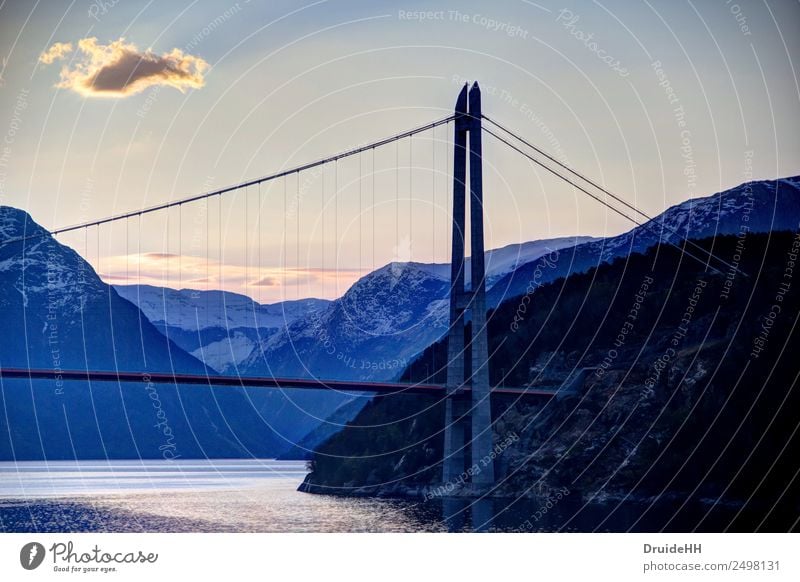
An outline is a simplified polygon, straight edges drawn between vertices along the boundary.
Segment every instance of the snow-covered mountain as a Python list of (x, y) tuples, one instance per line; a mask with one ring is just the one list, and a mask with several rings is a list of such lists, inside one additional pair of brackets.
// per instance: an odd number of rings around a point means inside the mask
[[(393, 262), (362, 278), (342, 297), (332, 302), (313, 300), (264, 306), (238, 294), (139, 287), (110, 288), (74, 251), (58, 243), (21, 211), (0, 206), (0, 315), (6, 333), (0, 335), (0, 365), (41, 367), (205, 371), (198, 357), (217, 370), (284, 376), (387, 380), (399, 377), (408, 362), (447, 330), (449, 265)], [(570, 238), (531, 242), (486, 252), (490, 307), (539, 285), (648, 248), (663, 239), (679, 244), (682, 239), (749, 231), (797, 230), (800, 223), (800, 177), (751, 183), (721, 193), (676, 205), (649, 223), (618, 236), (604, 239)], [(36, 382), (32, 393), (26, 382), (4, 382), (2, 395), (8, 414), (0, 419), (0, 435), (0, 458), (18, 458), (158, 455), (164, 437), (152, 428), (152, 403), (143, 391), (129, 391), (106, 385), (71, 384), (56, 392), (52, 382)], [(223, 390), (212, 393), (198, 388), (162, 388), (158, 395), (187, 456), (273, 454), (310, 434), (327, 433), (322, 421), (331, 415), (340, 423), (359, 411), (362, 399), (326, 391)], [(2, 245), (2, 240), (34, 235), (21, 249), (18, 243)]]
[(232, 292), (213, 290), (206, 291), (189, 289), (178, 290), (148, 285), (118, 285), (114, 287), (121, 295), (139, 306), (151, 322), (164, 324), (169, 327), (190, 331), (216, 327), (225, 329), (248, 328), (258, 328), (273, 329), (280, 327), (311, 311), (316, 311), (327, 305), (328, 300), (311, 298), (272, 304), (260, 304), (245, 295)]
[[(504, 247), (487, 251), (486, 256), (486, 284), (488, 290), (501, 278), (523, 265), (536, 260), (550, 253), (597, 240), (597, 238), (588, 236), (572, 236), (540, 240), (508, 245)], [(470, 285), (470, 260), (467, 258), (466, 275), (466, 283)]]
[[(299, 319), (286, 330), (274, 335), (241, 365), (252, 369), (274, 368), (295, 375), (315, 374), (331, 378), (392, 379), (398, 376), (407, 362), (446, 331), (448, 318), (449, 265), (396, 264), (367, 275), (359, 281), (339, 300), (333, 302), (322, 312), (311, 318)], [(524, 294), (539, 285), (636, 252), (643, 252), (664, 239), (679, 245), (685, 238), (702, 238), (720, 234), (738, 234), (744, 229), (754, 232), (777, 230), (798, 230), (800, 226), (800, 178), (789, 178), (784, 180), (753, 182), (711, 196), (688, 201), (670, 208), (650, 222), (621, 235), (602, 239), (556, 239), (513, 245), (487, 253), (488, 307), (495, 307), (505, 300)], [(336, 432), (344, 410), (351, 414), (361, 409), (357, 402), (348, 404), (307, 437), (308, 444)]]
[[(247, 372), (295, 376), (315, 376), (332, 379), (389, 380), (398, 376), (407, 362), (446, 331), (448, 319), (449, 266), (440, 264), (392, 263), (360, 279), (344, 296), (317, 313), (301, 318), (265, 340), (240, 366)], [(753, 182), (704, 198), (694, 199), (672, 207), (648, 223), (621, 235), (602, 239), (579, 237), (529, 242), (487, 252), (488, 307), (496, 306), (504, 300), (524, 293), (535, 286), (635, 252), (642, 252), (660, 241), (680, 242), (683, 238), (701, 238), (718, 234), (737, 234), (743, 228), (757, 231), (797, 229), (800, 218), (800, 188), (797, 177), (782, 180)]]
[[(220, 373), (293, 377), (319, 377), (329, 379), (390, 379), (399, 375), (411, 358), (446, 331), (450, 266), (446, 264), (392, 263), (364, 277), (337, 301), (307, 299), (262, 306), (245, 295), (219, 291), (178, 290), (149, 286), (116, 286), (117, 293), (139, 306), (156, 328), (178, 345)], [(332, 429), (321, 420), (331, 417), (344, 422), (359, 411), (367, 399), (330, 392), (283, 392), (247, 390), (251, 403), (275, 431), (286, 438), (288, 444), (305, 437), (304, 443), (295, 448), (293, 454), (300, 454)], [(512, 245), (487, 252), (487, 280), (490, 284), (520, 265), (553, 250), (592, 240), (588, 237), (572, 237)]]
[(58, 242), (21, 210), (0, 206), (0, 347), (0, 365), (6, 367), (142, 371), (142, 383), (117, 385), (111, 382), (80, 382), (3, 380), (0, 391), (4, 413), (0, 415), (0, 460), (19, 459), (225, 457), (274, 456), (287, 447), (287, 443), (273, 432), (242, 390), (236, 388), (213, 391), (203, 387), (180, 387), (149, 384), (146, 372), (169, 372), (206, 373), (206, 367), (159, 332), (138, 308), (100, 280), (94, 270), (74, 251)]
[[(419, 352), (446, 332), (448, 326), (450, 265), (446, 264), (404, 263), (394, 262), (361, 278), (339, 299), (332, 302), (324, 309), (299, 319), (263, 341), (241, 365), (241, 369), (253, 374), (268, 373), (290, 377), (321, 377), (326, 379), (389, 380), (396, 378)], [(486, 253), (488, 286), (522, 264), (535, 260), (545, 254), (593, 240), (589, 237), (568, 237), (506, 246)], [(469, 273), (469, 259), (466, 268)]]
[(239, 365), (252, 351), (259, 342), (301, 317), (322, 310), (329, 302), (325, 300), (312, 298), (273, 304), (260, 304), (245, 295), (218, 290), (206, 291), (187, 289), (178, 290), (148, 285), (119, 285), (114, 288), (123, 297), (136, 304), (159, 330), (181, 347), (219, 373), (236, 373)]
[[(535, 286), (588, 269), (602, 263), (637, 252), (641, 253), (657, 243), (666, 241), (679, 245), (683, 239), (697, 239), (722, 234), (737, 235), (744, 231), (765, 232), (776, 230), (796, 231), (800, 226), (800, 176), (774, 180), (749, 182), (711, 196), (693, 199), (671, 207), (650, 221), (623, 234), (578, 245), (530, 262), (507, 274), (495, 283), (488, 294), (488, 305), (495, 306), (509, 298), (524, 294)], [(685, 251), (699, 257), (701, 253), (688, 244)], [(724, 271), (723, 266), (714, 260), (713, 267)], [(720, 257), (730, 263), (733, 257)], [(695, 260), (687, 256), (686, 260)]]

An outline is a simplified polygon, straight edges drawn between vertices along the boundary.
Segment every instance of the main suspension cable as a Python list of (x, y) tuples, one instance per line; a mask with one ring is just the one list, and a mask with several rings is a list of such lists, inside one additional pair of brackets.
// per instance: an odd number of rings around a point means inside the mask
[(139, 216), (208, 198), (291, 175), (359, 154), (364, 151), (383, 146), (431, 129), (440, 125), (446, 124), (456, 118), (454, 114), (430, 123), (348, 150), (308, 163), (268, 175), (200, 194), (190, 196), (180, 199), (136, 210), (99, 219), (26, 236), (0, 241), (0, 246), (23, 241), (48, 235), (53, 235), (120, 220), (130, 217)]
[[(647, 228), (652, 228), (651, 223), (643, 223), (637, 220), (633, 217), (623, 212), (569, 179), (535, 158), (507, 140), (488, 129), (484, 127), (483, 130), (503, 143), (538, 165), (608, 208), (619, 215), (637, 225)], [(666, 239), (663, 241), (717, 273), (723, 275), (721, 271), (711, 265), (709, 261), (701, 259), (680, 246)], [(710, 254), (708, 258), (718, 258)], [(732, 270), (736, 268), (731, 266)], [(717, 259), (723, 262), (722, 259)]]
[[(490, 118), (484, 115), (481, 117), (496, 127), (546, 158), (568, 172), (582, 180), (649, 221), (657, 221), (652, 217), (624, 199), (598, 184), (589, 178), (558, 160), (519, 135)], [(731, 264), (696, 243), (687, 237), (685, 237), (676, 229), (661, 221), (660, 226), (679, 236), (689, 245), (715, 259), (730, 269), (746, 276), (746, 274)]]

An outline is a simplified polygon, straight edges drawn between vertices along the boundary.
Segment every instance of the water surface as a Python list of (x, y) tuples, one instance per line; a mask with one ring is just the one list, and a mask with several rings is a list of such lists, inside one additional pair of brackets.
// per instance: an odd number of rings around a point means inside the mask
[(199, 532), (379, 532), (439, 531), (445, 526), (437, 522), (434, 508), (411, 502), (344, 498), (306, 494), (295, 491), (306, 475), (305, 462), (264, 460), (198, 460), (148, 461), (77, 461), (0, 463), (0, 531)]
[(336, 532), (555, 531), (722, 531), (734, 525), (733, 530), (753, 531), (762, 517), (742, 515), (737, 507), (670, 501), (655, 503), (626, 502), (586, 503), (574, 492), (540, 501), (504, 499), (484, 500), (447, 499), (419, 500), (362, 499), (300, 493), (297, 488), (307, 473), (305, 462), (266, 460), (134, 460), (116, 461), (0, 462), (0, 532)]

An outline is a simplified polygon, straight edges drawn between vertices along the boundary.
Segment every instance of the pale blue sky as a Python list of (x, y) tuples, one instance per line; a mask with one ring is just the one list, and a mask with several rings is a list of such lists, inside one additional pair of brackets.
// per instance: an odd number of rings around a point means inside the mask
[[(787, 1), (691, 2), (458, 2), (458, 15), (448, 2), (133, 2), (91, 2), (5, 2), (0, 5), (0, 52), (2, 56), (0, 202), (29, 210), (37, 221), (51, 228), (150, 205), (275, 171), (448, 115), (462, 80), (478, 79), (484, 89), (484, 111), (653, 214), (690, 197), (710, 194), (746, 180), (800, 174), (800, 94), (797, 77), (800, 30), (800, 3)], [(255, 189), (248, 198), (249, 234), (245, 242), (244, 199), (223, 202), (226, 288), (245, 290), (264, 301), (300, 295), (339, 295), (358, 274), (395, 258), (446, 261), (446, 137), (443, 129), (436, 133), (436, 231), (433, 235), (432, 136), (415, 137), (411, 240), (408, 236), (408, 172), (399, 180), (400, 216), (395, 217), (394, 149), (376, 153), (376, 257), (372, 259), (371, 177), (362, 183), (362, 207), (356, 182), (343, 189), (338, 198), (339, 228), (331, 211), (325, 215), (325, 239), (320, 219), (321, 176), (302, 176), (299, 214), (291, 200), (295, 181), (286, 183), (291, 201), (284, 271), (282, 183), (262, 191), (260, 274)], [(613, 235), (631, 226), (590, 200), (536, 171), (486, 138), (487, 247), (569, 234)], [(86, 97), (57, 85), (61, 66), (75, 61), (38, 64), (39, 54), (56, 42), (76, 42), (91, 36), (104, 45), (123, 37), (140, 49), (162, 54), (178, 48), (209, 63), (202, 88), (182, 93), (169, 85), (116, 99)], [(144, 221), (142, 252), (182, 252), (183, 286), (205, 286), (205, 231), (219, 231), (215, 200), (208, 225), (197, 209), (187, 208), (181, 218), (183, 234), (179, 243), (174, 214), (167, 247), (164, 218)], [(101, 231), (100, 272), (120, 276), (138, 261), (126, 260), (124, 224)], [(340, 164), (340, 186), (358, 178), (358, 158)], [(212, 238), (208, 286), (217, 286), (216, 238)], [(128, 256), (138, 244), (138, 222), (128, 223)], [(142, 264), (153, 283), (164, 266), (154, 259)], [(170, 284), (177, 285), (177, 258), (169, 264)], [(85, 253), (81, 235), (63, 239)], [(332, 206), (333, 175), (329, 169), (325, 186)], [(295, 245), (296, 216), (301, 221), (301, 245)], [(343, 269), (339, 277), (320, 273), (336, 265)], [(685, 126), (681, 127), (674, 107), (683, 106)], [(692, 157), (683, 157), (681, 147), (688, 138)], [(406, 143), (399, 152), (402, 165), (408, 165)], [(409, 13), (434, 12), (421, 22)], [(87, 257), (97, 266), (97, 243)], [(664, 80), (675, 91), (671, 105)], [(365, 156), (361, 167), (367, 171), (372, 158)]]

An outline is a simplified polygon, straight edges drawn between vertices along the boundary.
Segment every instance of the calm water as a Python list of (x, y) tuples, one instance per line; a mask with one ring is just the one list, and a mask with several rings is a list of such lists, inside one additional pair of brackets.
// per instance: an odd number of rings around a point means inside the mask
[[(264, 460), (156, 461), (0, 462), (0, 531), (31, 532), (97, 531), (102, 532), (380, 532), (499, 531), (658, 531), (667, 523), (667, 529), (682, 531), (693, 530), (707, 509), (690, 508), (676, 519), (675, 507), (652, 507), (633, 504), (618, 506), (584, 504), (573, 495), (555, 500), (549, 507), (528, 501), (488, 500), (477, 503), (454, 500), (417, 501), (344, 498), (300, 493), (295, 490), (306, 475), (305, 462)], [(703, 520), (700, 529), (723, 530), (731, 511), (718, 511)]]

